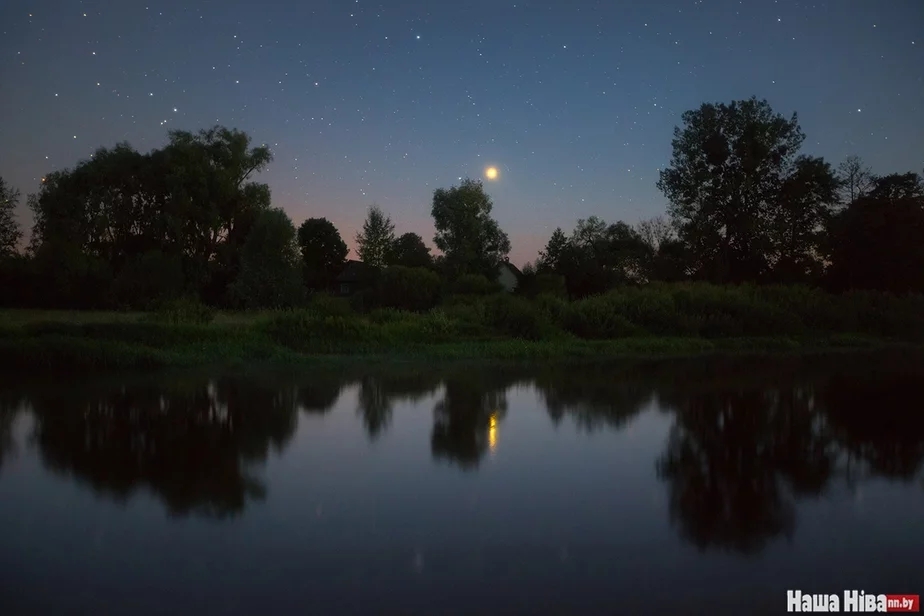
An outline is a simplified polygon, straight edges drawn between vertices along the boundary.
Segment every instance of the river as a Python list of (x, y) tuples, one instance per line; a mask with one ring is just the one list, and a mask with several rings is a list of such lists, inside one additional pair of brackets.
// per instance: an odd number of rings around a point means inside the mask
[(787, 589), (811, 593), (922, 593), (924, 583), (924, 364), (910, 356), (842, 354), (791, 358), (724, 357), (585, 365), (577, 368), (480, 365), (332, 367), (290, 372), (179, 373), (7, 379), (0, 388), (0, 612), (4, 614), (651, 614), (776, 614), (786, 611)]

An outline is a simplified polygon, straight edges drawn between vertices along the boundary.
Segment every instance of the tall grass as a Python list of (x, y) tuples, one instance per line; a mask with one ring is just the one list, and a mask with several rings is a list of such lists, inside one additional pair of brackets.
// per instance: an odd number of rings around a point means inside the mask
[(811, 345), (831, 348), (865, 346), (880, 340), (924, 343), (924, 297), (862, 292), (834, 295), (803, 287), (722, 286), (688, 283), (626, 288), (572, 302), (548, 294), (529, 299), (502, 293), (454, 299), (428, 312), (418, 313), (382, 307), (363, 314), (354, 310), (347, 299), (321, 295), (313, 297), (303, 309), (220, 316), (195, 302), (175, 301), (139, 318), (50, 318), (49, 313), (38, 313), (31, 319), (19, 312), (14, 319), (0, 319), (0, 367), (110, 367), (266, 361), (296, 362), (311, 356), (349, 356), (469, 358), (543, 358), (642, 353), (677, 354), (715, 350), (783, 350)]

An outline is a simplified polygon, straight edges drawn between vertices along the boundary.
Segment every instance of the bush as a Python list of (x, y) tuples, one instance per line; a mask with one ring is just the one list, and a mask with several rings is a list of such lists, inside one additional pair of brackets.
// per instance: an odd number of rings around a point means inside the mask
[(543, 293), (538, 295), (534, 301), (537, 307), (551, 322), (559, 327), (563, 327), (564, 320), (569, 310), (569, 305), (567, 300), (557, 296)]
[(671, 294), (658, 288), (644, 289), (628, 289), (622, 292), (609, 293), (606, 298), (610, 305), (632, 323), (650, 333), (660, 335), (696, 335), (700, 328), (700, 321), (696, 316), (684, 313), (677, 304)]
[(473, 274), (464, 274), (450, 284), (450, 289), (453, 294), (485, 296), (502, 291), (503, 287), (498, 282), (489, 280), (485, 275)]
[(372, 311), (368, 316), (370, 322), (378, 325), (382, 325), (408, 319), (409, 313), (393, 308), (380, 308)]
[(541, 340), (552, 336), (553, 328), (547, 316), (526, 300), (518, 297), (507, 295), (501, 295), (493, 298), (485, 304), (485, 313), (486, 321), (499, 332), (518, 338), (530, 340)]
[(208, 306), (194, 298), (185, 297), (176, 299), (158, 301), (154, 303), (154, 309), (149, 318), (155, 322), (174, 324), (208, 324), (214, 319), (214, 311)]
[(626, 337), (640, 333), (639, 329), (624, 316), (615, 311), (604, 297), (596, 296), (571, 303), (564, 319), (565, 329), (576, 336), (587, 339), (606, 339)]
[(149, 251), (129, 259), (113, 282), (114, 301), (117, 306), (125, 308), (148, 308), (155, 302), (162, 302), (176, 299), (182, 295), (186, 282), (182, 263), (179, 258), (166, 255), (159, 251)]
[(307, 307), (310, 312), (320, 316), (338, 316), (345, 317), (354, 314), (348, 298), (334, 296), (326, 293), (315, 293), (310, 296), (310, 300)]
[(342, 347), (344, 342), (351, 343), (374, 343), (380, 341), (379, 328), (364, 319), (354, 316), (324, 316), (310, 310), (297, 310), (274, 313), (259, 326), (263, 332), (273, 341), (289, 348), (302, 351), (328, 350)]
[(384, 270), (375, 288), (373, 301), (377, 307), (392, 308), (417, 312), (421, 312), (432, 309), (439, 302), (441, 284), (437, 275), (428, 269), (419, 267), (411, 268), (400, 266), (392, 266)]

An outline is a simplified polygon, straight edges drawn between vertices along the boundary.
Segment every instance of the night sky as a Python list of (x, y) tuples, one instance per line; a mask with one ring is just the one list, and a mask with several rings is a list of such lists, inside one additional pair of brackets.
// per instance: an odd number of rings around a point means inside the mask
[(127, 141), (143, 153), (166, 144), (168, 129), (200, 130), (217, 123), (248, 132), (256, 144), (268, 143), (276, 159), (257, 179), (271, 186), (274, 205), (283, 207), (298, 225), (307, 217), (329, 217), (350, 245), (371, 203), (391, 214), (399, 232), (416, 231), (432, 246), (431, 193), (496, 165), (500, 177), (485, 184), (496, 205), (493, 213), (512, 241), (511, 261), (520, 265), (534, 258), (556, 225), (570, 231), (578, 218), (594, 215), (632, 223), (664, 212), (667, 203), (655, 186), (658, 169), (670, 163), (672, 131), (682, 112), (706, 102), (727, 102), (756, 95), (787, 116), (796, 110), (807, 137), (803, 151), (839, 163), (847, 154), (858, 153), (877, 173), (922, 171), (924, 160), (924, 0), (838, 0), (815, 2), (757, 0), (567, 1), (416, 1), (316, 0), (301, 2), (224, 0), (207, 2), (151, 1), (4, 0), (0, 10), (0, 174), (22, 191), (21, 222), (32, 226), (24, 195), (36, 191), (44, 173), (74, 165), (100, 147)]

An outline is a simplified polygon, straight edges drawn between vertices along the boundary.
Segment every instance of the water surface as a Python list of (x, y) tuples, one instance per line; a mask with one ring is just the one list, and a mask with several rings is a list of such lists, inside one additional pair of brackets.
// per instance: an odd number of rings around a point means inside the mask
[(609, 364), (577, 369), (467, 367), (316, 370), (299, 374), (195, 374), (17, 381), (0, 384), (0, 614), (586, 614), (594, 613), (775, 614), (785, 611), (787, 588), (820, 593), (924, 593), (924, 365), (908, 357), (845, 355), (794, 359), (725, 358)]

